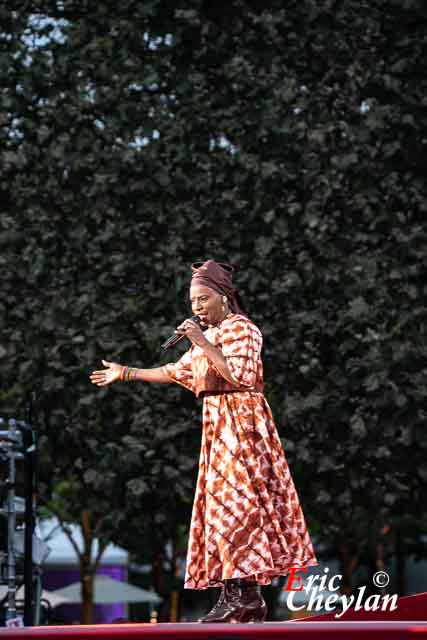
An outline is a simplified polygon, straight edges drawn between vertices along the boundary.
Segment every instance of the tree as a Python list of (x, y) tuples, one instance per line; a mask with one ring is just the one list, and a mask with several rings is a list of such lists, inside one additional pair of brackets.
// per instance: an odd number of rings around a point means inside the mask
[[(226, 3), (114, 2), (84, 3), (41, 0), (22, 6), (12, 0), (3, 10), (1, 118), (2, 267), (2, 397), (11, 412), (25, 390), (42, 387), (43, 447), (63, 456), (52, 477), (61, 482), (66, 468), (80, 497), (114, 496), (117, 514), (123, 510), (123, 494), (152, 502), (169, 531), (169, 501), (164, 509), (152, 498), (159, 485), (147, 482), (146, 469), (177, 457), (195, 406), (183, 390), (154, 391), (131, 387), (100, 391), (88, 387), (87, 374), (102, 357), (145, 366), (158, 361), (157, 345), (187, 312), (188, 263), (209, 256), (239, 264), (238, 280), (252, 317), (264, 331), (267, 389), (312, 530), (342, 547), (358, 519), (367, 538), (373, 513), (379, 516), (378, 526), (420, 506), (426, 482), (424, 411), (426, 392), (425, 192), (426, 132), (423, 33), (427, 10), (419, 0), (315, 2), (235, 1)], [(188, 508), (197, 446), (190, 436), (188, 454), (173, 485)], [(120, 469), (110, 463), (131, 454), (128, 431), (142, 449)], [(162, 441), (151, 455), (149, 443), (161, 423)], [(168, 427), (172, 421), (178, 431), (170, 446)], [(117, 448), (103, 460), (109, 442)]]

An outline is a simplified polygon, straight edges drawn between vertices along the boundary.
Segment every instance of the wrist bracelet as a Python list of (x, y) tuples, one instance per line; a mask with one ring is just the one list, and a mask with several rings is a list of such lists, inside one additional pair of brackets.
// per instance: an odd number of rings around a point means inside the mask
[(126, 382), (132, 381), (133, 380), (137, 380), (137, 372), (138, 370), (139, 369), (125, 366), (122, 369), (120, 376), (120, 380)]

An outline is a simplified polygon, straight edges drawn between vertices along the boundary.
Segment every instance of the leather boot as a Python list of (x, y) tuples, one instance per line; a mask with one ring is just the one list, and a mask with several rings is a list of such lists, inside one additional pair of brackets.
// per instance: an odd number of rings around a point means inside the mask
[(225, 580), (223, 595), (209, 614), (199, 620), (200, 622), (209, 623), (228, 623), (251, 622), (264, 622), (267, 612), (267, 607), (262, 597), (259, 585), (252, 583), (245, 583), (241, 580), (237, 579)]
[(224, 606), (225, 598), (225, 583), (223, 582), (218, 600), (212, 609), (203, 617), (198, 619), (198, 622), (204, 623), (217, 622), (216, 618), (221, 617)]
[(234, 580), (225, 580), (222, 592), (217, 603), (211, 611), (205, 616), (199, 620), (199, 622), (208, 623), (224, 623), (238, 621), (234, 619), (235, 611), (239, 610), (241, 596), (241, 592), (238, 579)]
[(258, 584), (241, 581), (240, 587), (241, 589), (241, 610), (239, 622), (243, 623), (248, 622), (263, 622), (267, 615), (267, 607), (261, 592), (261, 588)]

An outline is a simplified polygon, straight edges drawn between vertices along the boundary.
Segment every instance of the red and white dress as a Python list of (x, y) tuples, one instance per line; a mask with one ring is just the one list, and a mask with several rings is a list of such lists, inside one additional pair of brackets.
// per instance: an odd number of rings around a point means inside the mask
[(318, 565), (297, 494), (270, 408), (263, 394), (262, 333), (246, 316), (231, 314), (219, 326), (208, 328), (204, 334), (207, 339), (221, 350), (232, 376), (241, 387), (239, 391), (222, 378), (200, 347), (194, 345), (175, 363), (164, 365), (164, 371), (171, 379), (203, 397), (203, 428), (198, 477), (193, 507), (186, 565), (185, 588), (202, 589), (212, 586), (219, 586), (224, 579), (254, 577), (259, 584), (268, 585), (274, 576), (287, 574), (292, 566), (299, 568)]

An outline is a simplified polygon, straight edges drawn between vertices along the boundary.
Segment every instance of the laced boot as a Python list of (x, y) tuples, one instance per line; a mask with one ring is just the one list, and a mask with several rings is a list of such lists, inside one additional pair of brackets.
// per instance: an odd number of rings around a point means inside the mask
[(240, 616), (238, 621), (242, 623), (253, 622), (264, 622), (267, 615), (267, 607), (261, 592), (261, 588), (258, 584), (242, 581), (240, 585), (241, 591), (241, 605)]
[(239, 610), (240, 606), (241, 592), (239, 584), (240, 580), (225, 580), (218, 602), (208, 614), (199, 620), (199, 622), (206, 623), (221, 623), (236, 622), (239, 620), (235, 620), (235, 612)]
[(260, 586), (255, 583), (245, 582), (239, 579), (225, 580), (224, 588), (219, 600), (211, 612), (198, 621), (208, 623), (232, 623), (263, 622), (267, 614), (267, 608), (264, 600), (261, 594)]
[(216, 618), (221, 617), (224, 608), (225, 598), (225, 583), (223, 582), (218, 600), (211, 610), (204, 616), (198, 619), (198, 622), (204, 623), (217, 622)]

